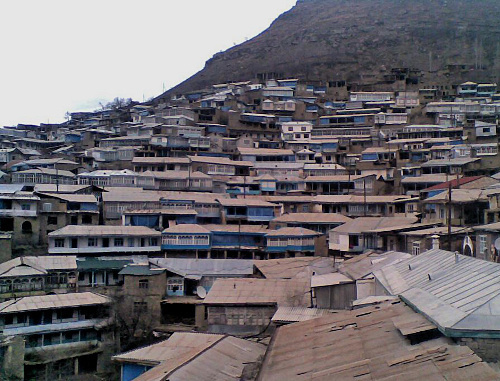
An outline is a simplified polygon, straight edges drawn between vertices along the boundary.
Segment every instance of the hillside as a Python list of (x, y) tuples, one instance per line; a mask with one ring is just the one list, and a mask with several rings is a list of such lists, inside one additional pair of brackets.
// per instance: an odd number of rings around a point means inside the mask
[(165, 95), (199, 89), (214, 83), (253, 79), (264, 73), (274, 73), (278, 76), (314, 80), (346, 80), (350, 83), (378, 83), (392, 68), (401, 67), (417, 68), (423, 72), (422, 82), (436, 82), (445, 83), (453, 78), (453, 82), (463, 79), (490, 81), (498, 80), (500, 68), (500, 0), (483, 0), (479, 2), (471, 0), (300, 0), (293, 8), (276, 19), (267, 30), (247, 42), (217, 54), (207, 61), (204, 69), (169, 91)]

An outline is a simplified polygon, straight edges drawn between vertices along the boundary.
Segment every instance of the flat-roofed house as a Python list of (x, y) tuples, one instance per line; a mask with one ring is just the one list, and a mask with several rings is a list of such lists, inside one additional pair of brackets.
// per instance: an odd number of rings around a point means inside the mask
[(159, 254), (161, 250), (161, 232), (142, 226), (91, 226), (69, 225), (48, 234), (49, 246), (48, 250), (50, 254), (61, 254), (94, 255), (101, 254), (114, 255), (140, 253)]

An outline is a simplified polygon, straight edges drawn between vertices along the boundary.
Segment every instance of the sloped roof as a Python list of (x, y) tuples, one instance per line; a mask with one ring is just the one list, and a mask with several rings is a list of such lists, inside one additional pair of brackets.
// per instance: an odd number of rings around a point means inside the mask
[(403, 260), (411, 258), (411, 254), (400, 252), (391, 251), (382, 254), (374, 253), (372, 252), (358, 255), (350, 259), (343, 261), (339, 266), (339, 272), (340, 272), (356, 280), (361, 279), (371, 274), (375, 271), (387, 265), (397, 263)]
[(68, 202), (81, 203), (90, 203), (97, 204), (98, 202), (95, 196), (91, 194), (71, 194), (73, 193), (68, 194), (48, 193), (44, 193), (38, 192), (39, 195), (58, 199)]
[(48, 234), (49, 237), (82, 236), (159, 236), (162, 234), (155, 230), (142, 226), (123, 226), (101, 225), (90, 226), (88, 225), (69, 225)]
[(264, 260), (255, 260), (254, 263), (257, 270), (267, 279), (305, 279), (309, 280), (313, 273), (318, 274), (324, 274), (334, 272), (334, 259), (326, 257), (297, 257), (295, 258), (287, 258)]
[(201, 259), (179, 258), (151, 258), (149, 261), (156, 266), (167, 269), (168, 271), (173, 272), (182, 276), (196, 275), (199, 276), (243, 276), (252, 275), (254, 267), (253, 262), (254, 261), (242, 259), (227, 259), (223, 260), (217, 259)]
[(412, 223), (415, 223), (419, 220), (415, 217), (358, 217), (351, 221), (344, 223), (344, 224), (334, 228), (332, 231), (338, 233), (351, 233), (353, 234), (367, 232), (376, 229), (387, 227), (395, 227), (403, 225), (408, 225)]
[(76, 256), (26, 256), (15, 258), (0, 264), (0, 277), (7, 277), (24, 276), (45, 274), (49, 271), (58, 270), (76, 270), (77, 267), (76, 262)]
[(211, 380), (231, 381), (240, 379), (247, 364), (257, 362), (258, 358), (264, 354), (266, 347), (261, 344), (234, 337), (221, 335), (201, 333), (186, 333), (176, 332), (168, 340), (143, 348), (113, 357), (114, 361), (152, 365), (156, 366), (134, 379), (138, 381), (158, 381)]
[(317, 236), (322, 235), (322, 234), (312, 230), (301, 227), (285, 227), (280, 229), (271, 231), (265, 235), (268, 237), (273, 237), (290, 236), (294, 237), (311, 236)]
[(149, 276), (161, 274), (165, 272), (165, 269), (159, 268), (154, 268), (150, 267), (149, 263), (130, 263), (125, 265), (118, 275), (144, 276)]
[(417, 314), (401, 303), (379, 305), (350, 311), (339, 311), (314, 319), (279, 327), (268, 349), (257, 381), (342, 380), (364, 379), (369, 380), (422, 380), (499, 380), (500, 376), (467, 347), (456, 345), (450, 339), (440, 338), (426, 341), (411, 346), (396, 325), (399, 318), (407, 321)]
[(462, 336), (469, 336), (471, 331), (477, 337), (483, 335), (491, 337), (500, 337), (500, 284), (498, 280), (500, 276), (500, 264), (469, 257), (438, 249), (433, 249), (404, 261), (384, 267), (374, 272), (375, 276), (380, 284), (391, 294), (400, 296), (415, 309), (424, 315), (444, 332), (457, 332)]
[(212, 232), (240, 233), (246, 234), (245, 233), (265, 234), (270, 231), (267, 226), (263, 225), (231, 225), (211, 224), (203, 225), (203, 227)]
[[(453, 189), (451, 193), (451, 199), (453, 203), (473, 203), (479, 201), (488, 201), (487, 193), (480, 189)], [(435, 203), (433, 202), (441, 203), (448, 202), (449, 198), (449, 193), (448, 188), (439, 193), (422, 201), (425, 203)]]
[(191, 234), (210, 234), (210, 231), (203, 227), (203, 226), (196, 224), (179, 224), (172, 227), (163, 230), (163, 233), (171, 233), (176, 234), (174, 233)]
[(175, 332), (169, 339), (161, 342), (124, 353), (113, 357), (114, 361), (156, 365), (167, 360), (173, 369), (192, 358), (196, 355), (224, 337), (224, 335), (182, 332)]
[(53, 309), (69, 307), (75, 307), (107, 304), (111, 302), (111, 299), (106, 296), (91, 292), (84, 292), (82, 293), (73, 293), (50, 295), (23, 297), (19, 299), (7, 301), (0, 304), (0, 314), (7, 313), (13, 313), (27, 311)]
[(347, 283), (353, 283), (354, 280), (338, 272), (334, 272), (336, 273), (331, 273), (319, 275), (313, 275), (311, 278), (311, 288), (312, 288), (337, 285)]
[[(320, 195), (314, 197), (313, 200), (314, 203), (331, 203), (335, 204), (348, 203), (355, 203), (357, 204), (365, 202), (365, 197), (361, 195)], [(378, 196), (366, 196), (366, 203), (392, 203), (402, 201), (419, 200), (411, 196), (401, 195), (382, 195)]]
[(271, 305), (294, 306), (301, 306), (306, 307), (310, 305), (309, 282), (304, 280), (290, 279), (267, 279), (245, 278), (219, 278), (214, 283), (207, 296), (204, 300), (204, 304), (211, 305)]
[[(191, 361), (164, 377), (161, 381), (167, 380), (171, 381), (202, 380), (230, 381), (243, 379), (244, 368), (249, 364), (258, 362), (259, 357), (265, 354), (266, 347), (262, 344), (241, 339), (236, 337), (226, 336)], [(137, 381), (154, 381), (145, 374), (143, 378), (138, 378)]]
[(271, 320), (274, 322), (283, 323), (287, 323), (305, 321), (317, 318), (321, 316), (329, 314), (335, 312), (327, 309), (312, 308), (302, 307), (279, 307), (276, 312), (273, 316)]
[(274, 207), (277, 205), (258, 199), (245, 198), (235, 199), (225, 199), (223, 198), (218, 200), (221, 205), (224, 206), (238, 206), (261, 207)]
[(314, 223), (318, 224), (325, 223), (343, 223), (351, 221), (353, 219), (338, 213), (288, 213), (275, 218), (271, 221), (276, 222), (287, 222), (310, 223)]
[(457, 180), (458, 179), (452, 179), (454, 180), (444, 182), (425, 189), (422, 191), (429, 191), (443, 189), (448, 189), (450, 185), (454, 190), (457, 186), (459, 186), (478, 180), (485, 176), (471, 176), (469, 177), (463, 177)]

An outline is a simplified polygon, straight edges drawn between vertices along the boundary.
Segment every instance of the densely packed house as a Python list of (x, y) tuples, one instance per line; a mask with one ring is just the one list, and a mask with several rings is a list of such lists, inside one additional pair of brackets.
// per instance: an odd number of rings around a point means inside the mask
[[(121, 380), (173, 380), (199, 373), (199, 365), (216, 374), (224, 364), (231, 364), (238, 377), (249, 372), (263, 379), (298, 378), (289, 372), (318, 372), (327, 378), (351, 373), (347, 364), (311, 364), (319, 349), (303, 337), (317, 334), (329, 326), (332, 343), (343, 340), (342, 327), (361, 325), (375, 329), (374, 340), (383, 340), (394, 331), (403, 333), (394, 346), (444, 337), (441, 348), (451, 361), (460, 353), (474, 365), (474, 375), (497, 380), (471, 350), (456, 345), (468, 345), (488, 362), (495, 358), (487, 343), (496, 348), (499, 329), (485, 314), (494, 319), (497, 291), (493, 284), (500, 255), (500, 164), (498, 130), (500, 99), (496, 84), (466, 82), (452, 87), (413, 84), (382, 89), (339, 81), (320, 83), (286, 78), (217, 84), (208, 88), (107, 110), (73, 113), (65, 123), (0, 127), (0, 353), (19, 353), (5, 357), (0, 369), (26, 379), (42, 372), (48, 380), (86, 373), (111, 374), (114, 367)], [(287, 349), (296, 358), (287, 341), (298, 340), (311, 358), (293, 368), (278, 368), (274, 362)], [(293, 326), (279, 328), (270, 347), (244, 340), (241, 336), (261, 337), (288, 323)], [(434, 364), (433, 375), (448, 375), (425, 344), (421, 355)], [(347, 310), (336, 316), (330, 312), (364, 307), (369, 321)], [(440, 268), (439, 260), (462, 272), (462, 279), (454, 278), (449, 268)], [(364, 367), (374, 355), (365, 353), (353, 361)], [(171, 338), (148, 348), (153, 334)], [(464, 265), (485, 270), (482, 281)], [(438, 280), (449, 283), (442, 292), (432, 286)], [(392, 319), (385, 328), (378, 327), (379, 317)], [(220, 351), (234, 350), (233, 358), (220, 357)], [(388, 355), (394, 364), (383, 370), (391, 374), (398, 361)], [(386, 302), (376, 314), (370, 305)], [(475, 323), (478, 316), (489, 323), (484, 327)], [(211, 332), (182, 334), (177, 331)]]

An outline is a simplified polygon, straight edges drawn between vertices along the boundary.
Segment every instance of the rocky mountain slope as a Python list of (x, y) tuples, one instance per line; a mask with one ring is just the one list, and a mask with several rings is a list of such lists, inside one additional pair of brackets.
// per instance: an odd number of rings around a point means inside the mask
[(500, 73), (500, 1), (494, 0), (300, 0), (291, 10), (278, 17), (267, 30), (247, 42), (217, 54), (207, 61), (204, 69), (169, 91), (165, 95), (199, 89), (214, 83), (252, 79), (265, 76), (265, 73), (275, 73), (282, 77), (294, 77), (311, 80), (344, 80), (361, 83), (380, 81), (394, 67), (408, 67), (420, 69), (424, 75), (422, 81), (434, 82), (445, 81), (452, 76), (455, 82), (461, 77), (474, 80), (496, 80)]

